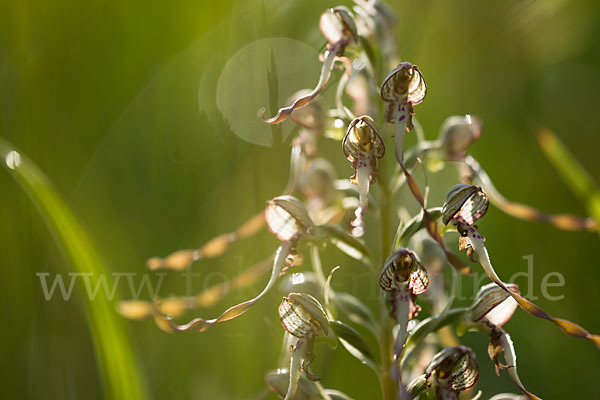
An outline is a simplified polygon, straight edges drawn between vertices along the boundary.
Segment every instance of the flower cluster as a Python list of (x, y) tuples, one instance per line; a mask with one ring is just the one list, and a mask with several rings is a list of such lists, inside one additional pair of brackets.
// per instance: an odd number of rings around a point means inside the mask
[[(182, 325), (174, 321), (186, 313), (215, 303), (228, 293), (221, 287), (213, 287), (191, 298), (157, 298), (150, 302), (131, 301), (121, 304), (121, 313), (136, 320), (152, 314), (158, 326), (167, 332), (190, 331), (202, 332), (219, 323), (239, 317), (279, 285), (285, 294), (278, 308), (284, 345), (277, 370), (268, 372), (265, 379), (270, 390), (283, 399), (351, 399), (347, 394), (324, 386), (312, 369), (320, 369), (317, 344), (325, 342), (334, 350), (337, 344), (377, 374), (383, 400), (418, 398), (422, 394), (437, 399), (458, 399), (458, 392), (475, 387), (480, 373), (474, 350), (461, 345), (458, 337), (469, 332), (483, 332), (489, 336), (488, 353), (498, 371), (506, 369), (514, 383), (529, 399), (539, 398), (525, 389), (517, 374), (514, 344), (504, 327), (518, 307), (537, 317), (548, 320), (569, 335), (589, 339), (600, 347), (600, 337), (567, 320), (554, 318), (520, 294), (517, 286), (501, 280), (492, 266), (483, 235), (477, 225), (492, 204), (518, 218), (548, 222), (561, 228), (596, 230), (590, 220), (567, 215), (553, 216), (507, 199), (497, 192), (484, 170), (468, 152), (469, 145), (481, 136), (483, 122), (474, 116), (452, 116), (443, 123), (438, 139), (425, 141), (413, 109), (424, 100), (427, 90), (423, 72), (411, 62), (399, 62), (393, 35), (394, 15), (379, 0), (355, 0), (353, 8), (337, 7), (324, 11), (318, 24), (326, 44), (319, 60), (323, 64), (316, 87), (298, 92), (273, 117), (265, 118), (263, 109), (258, 114), (266, 124), (297, 124), (297, 134), (291, 141), (290, 175), (281, 195), (267, 201), (264, 209), (235, 231), (213, 239), (199, 249), (178, 251), (165, 258), (151, 258), (149, 268), (181, 270), (197, 262), (222, 255), (234, 241), (249, 238), (266, 227), (280, 241), (276, 252), (232, 281), (236, 288), (249, 286), (271, 269), (271, 274), (263, 290), (252, 298), (227, 309), (214, 319), (196, 318)], [(322, 249), (333, 246), (347, 256), (347, 262), (361, 263), (372, 276), (372, 288), (378, 284), (379, 316), (362, 300), (341, 288), (333, 289), (334, 272), (321, 257)], [(466, 250), (469, 261), (479, 263), (492, 282), (482, 286), (470, 307), (455, 307), (453, 294), (458, 273), (469, 274), (469, 263), (449, 248), (443, 234), (458, 232), (458, 250)], [(427, 174), (458, 165), (463, 182), (452, 186), (442, 207), (429, 207)], [(337, 79), (336, 102), (328, 108), (321, 95), (333, 76)], [(355, 173), (348, 179), (338, 179), (334, 165), (345, 156)], [(343, 150), (328, 160), (321, 155), (322, 143), (336, 139)], [(397, 194), (405, 189), (419, 210), (413, 216)], [(416, 131), (416, 144), (405, 150), (405, 133)], [(413, 175), (416, 167), (425, 170), (425, 182), (418, 182)], [(386, 144), (393, 145), (395, 158), (385, 157)], [(451, 269), (452, 283), (445, 278), (444, 269)], [(323, 382), (327, 382), (327, 371), (322, 371)]]

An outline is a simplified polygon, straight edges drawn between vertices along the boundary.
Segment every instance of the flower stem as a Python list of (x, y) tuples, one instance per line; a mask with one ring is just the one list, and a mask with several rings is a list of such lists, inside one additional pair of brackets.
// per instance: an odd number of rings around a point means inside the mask
[[(393, 348), (392, 325), (388, 313), (387, 307), (382, 292), (380, 292), (379, 301), (380, 313), (379, 338), (381, 361), (381, 374), (382, 400), (395, 400), (397, 393), (397, 385), (392, 376), (393, 358)], [(380, 163), (379, 180), (378, 186), (380, 190), (380, 237), (381, 241), (380, 254), (380, 265), (382, 265), (390, 252), (391, 241), (390, 232), (391, 200), (391, 194), (388, 187), (387, 176), (388, 170), (386, 162), (383, 159)]]

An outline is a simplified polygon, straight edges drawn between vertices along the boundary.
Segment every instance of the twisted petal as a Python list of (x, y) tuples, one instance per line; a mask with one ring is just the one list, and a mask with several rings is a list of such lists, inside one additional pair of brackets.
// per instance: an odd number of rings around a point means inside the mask
[(581, 230), (585, 230), (593, 232), (597, 232), (597, 223), (591, 218), (583, 218), (569, 214), (548, 214), (528, 205), (523, 204), (512, 201), (503, 196), (497, 189), (486, 172), (474, 158), (470, 156), (466, 156), (464, 162), (468, 169), (468, 174), (476, 183), (482, 187), (489, 197), (490, 202), (507, 214), (519, 219), (546, 223), (550, 224), (560, 229), (574, 231)]
[(539, 318), (545, 319), (557, 325), (566, 335), (584, 338), (591, 340), (600, 350), (600, 336), (592, 334), (580, 326), (570, 321), (563, 319), (554, 318), (539, 307), (519, 294), (512, 291), (502, 282), (496, 273), (492, 265), (486, 248), (481, 236), (474, 227), (469, 226), (465, 228), (465, 232), (470, 240), (473, 249), (477, 254), (482, 267), (490, 279), (508, 293), (518, 304), (525, 311)]
[(272, 124), (278, 124), (289, 118), (293, 111), (309, 104), (323, 90), (327, 83), (334, 65), (334, 62), (339, 53), (343, 51), (344, 46), (341, 42), (333, 45), (326, 51), (318, 83), (312, 91), (300, 97), (294, 101), (292, 105), (285, 107), (279, 109), (276, 115), (271, 118), (264, 118), (265, 108), (259, 110), (258, 115), (265, 123)]
[[(507, 369), (510, 377), (517, 386), (526, 394), (529, 399), (536, 400), (541, 400), (541, 399), (527, 390), (521, 382), (517, 374), (516, 355), (513, 343), (509, 335), (502, 329), (498, 327), (492, 333), (490, 343), (488, 349), (488, 354), (496, 366), (496, 372), (499, 376), (499, 369)], [(501, 364), (499, 357), (502, 352), (504, 355), (506, 365)]]
[(246, 301), (229, 308), (218, 317), (213, 319), (196, 318), (184, 325), (179, 325), (174, 322), (171, 316), (165, 315), (160, 312), (156, 304), (154, 308), (154, 316), (156, 324), (163, 330), (170, 333), (178, 331), (182, 332), (189, 331), (203, 332), (213, 325), (233, 319), (243, 314), (253, 305), (268, 293), (275, 284), (284, 266), (293, 246), (289, 241), (281, 244), (276, 253), (270, 278), (262, 292), (252, 299)]

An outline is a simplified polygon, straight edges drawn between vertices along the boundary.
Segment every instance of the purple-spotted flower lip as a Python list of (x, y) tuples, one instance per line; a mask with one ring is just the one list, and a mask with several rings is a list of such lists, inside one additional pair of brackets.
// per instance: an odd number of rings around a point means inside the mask
[(357, 28), (354, 21), (352, 12), (345, 6), (340, 6), (328, 9), (321, 16), (319, 24), (322, 33), (331, 45), (338, 43), (343, 42), (349, 43), (352, 42), (358, 43), (358, 37)]
[(446, 347), (435, 355), (425, 371), (428, 383), (433, 378), (439, 381), (448, 381), (453, 391), (464, 391), (474, 386), (478, 380), (479, 374), (479, 370), (475, 355), (471, 349), (465, 346), (461, 346)]
[(384, 101), (390, 103), (399, 102), (404, 96), (406, 101), (414, 105), (420, 104), (426, 96), (427, 88), (424, 78), (418, 67), (408, 62), (403, 62), (393, 69), (384, 80), (381, 86), (381, 96)]
[(358, 152), (367, 153), (372, 153), (378, 158), (382, 158), (385, 153), (385, 146), (378, 129), (373, 119), (369, 115), (364, 115), (354, 119), (349, 125), (342, 142), (342, 146), (345, 156), (351, 158), (356, 161)]
[(442, 210), (442, 222), (447, 225), (451, 221), (457, 224), (463, 224), (472, 225), (486, 214), (489, 205), (489, 201), (487, 195), (480, 187), (466, 184), (457, 184), (451, 188), (448, 194)]
[(408, 291), (415, 295), (425, 292), (429, 283), (429, 279), (425, 269), (414, 252), (405, 248), (399, 248), (387, 259), (381, 272), (379, 278), (380, 289), (386, 292), (401, 291)]

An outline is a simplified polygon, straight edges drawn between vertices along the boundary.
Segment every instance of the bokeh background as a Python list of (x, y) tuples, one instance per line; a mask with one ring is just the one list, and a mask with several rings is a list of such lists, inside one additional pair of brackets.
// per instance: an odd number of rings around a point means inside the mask
[[(269, 60), (259, 56), (264, 49), (238, 60), (237, 68), (252, 79), (221, 78), (228, 60), (241, 49), (260, 39), (282, 37), (295, 44), (277, 58), (282, 102), (293, 91), (312, 85), (319, 67), (316, 55), (323, 42), (316, 25), (321, 11), (339, 2), (318, 0), (286, 1), (209, 1), (21, 0), (0, 3), (0, 135), (15, 144), (45, 171), (86, 228), (112, 272), (146, 272), (145, 259), (181, 248), (194, 248), (215, 235), (229, 231), (264, 206), (265, 200), (279, 194), (287, 178), (288, 149), (284, 146), (260, 146), (233, 132), (217, 107), (217, 89), (221, 90), (221, 108), (249, 116), (261, 105)], [(390, 1), (399, 16), (397, 35), (401, 57), (419, 65), (427, 80), (430, 94), (416, 112), (428, 138), (436, 138), (440, 124), (448, 115), (470, 113), (484, 119), (483, 137), (471, 147), (500, 190), (512, 198), (552, 212), (586, 213), (537, 148), (535, 134), (542, 125), (556, 132), (596, 180), (600, 180), (600, 166), (597, 115), (600, 102), (600, 8), (597, 2), (582, 0), (513, 0), (500, 2), (460, 1)], [(63, 273), (70, 271), (35, 207), (8, 174), (0, 170), (0, 305), (2, 312), (0, 335), (2, 399), (100, 399), (104, 397), (80, 291), (66, 302), (59, 295), (46, 302), (36, 272)], [(264, 372), (276, 365), (282, 331), (275, 312), (281, 293), (273, 293), (244, 316), (200, 334), (166, 335), (150, 321), (125, 322), (138, 365), (152, 399), (255, 399), (264, 389)], [(482, 224), (496, 269), (504, 278), (528, 268), (523, 256), (534, 255), (533, 294), (539, 296), (543, 275), (556, 270), (565, 276), (565, 287), (550, 289), (552, 295), (565, 295), (559, 302), (540, 298), (537, 303), (556, 316), (567, 317), (594, 332), (600, 332), (598, 289), (598, 234), (564, 232), (548, 226), (515, 220), (492, 207)], [(531, 391), (547, 399), (599, 398), (600, 353), (587, 341), (569, 338), (548, 323), (518, 311), (506, 327), (516, 343), (521, 379)], [(343, 352), (324, 352), (317, 370), (327, 386), (345, 391), (356, 399), (377, 398), (380, 393), (373, 373)], [(218, 281), (265, 257), (277, 244), (267, 233), (234, 245), (231, 254), (195, 265), (194, 291), (210, 280)], [(484, 399), (502, 391), (518, 392), (505, 374), (497, 378), (486, 354), (487, 337), (470, 333), (462, 340), (478, 353)], [(185, 293), (185, 282), (178, 272), (166, 276), (160, 294)], [(335, 142), (325, 146), (341, 177), (351, 172)], [(201, 311), (205, 317), (256, 292), (256, 287), (233, 294), (215, 309)], [(439, 202), (452, 181), (444, 187), (432, 188), (432, 199)], [(332, 252), (326, 267), (351, 261)], [(129, 297), (126, 285), (119, 287), (118, 296)], [(263, 133), (249, 130), (245, 134), (261, 139)], [(238, 97), (247, 108), (236, 105)]]

